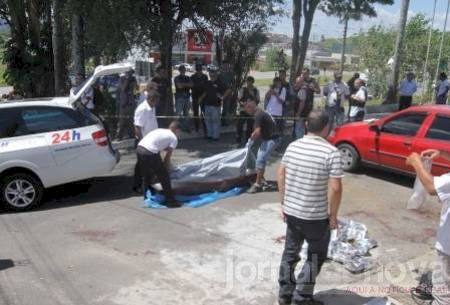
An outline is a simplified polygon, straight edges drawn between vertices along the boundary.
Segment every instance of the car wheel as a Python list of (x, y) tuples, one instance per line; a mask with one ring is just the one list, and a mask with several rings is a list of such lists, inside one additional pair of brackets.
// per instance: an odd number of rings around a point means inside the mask
[(351, 145), (347, 144), (339, 144), (338, 148), (341, 154), (342, 158), (343, 169), (346, 171), (352, 171), (356, 170), (359, 166), (360, 160), (360, 156), (356, 149)]
[(24, 173), (17, 173), (5, 177), (2, 182), (0, 187), (1, 193), (1, 198), (4, 205), (8, 210), (19, 211), (23, 211), (28, 210), (38, 205), (42, 199), (44, 189), (41, 183), (37, 178), (30, 174)]

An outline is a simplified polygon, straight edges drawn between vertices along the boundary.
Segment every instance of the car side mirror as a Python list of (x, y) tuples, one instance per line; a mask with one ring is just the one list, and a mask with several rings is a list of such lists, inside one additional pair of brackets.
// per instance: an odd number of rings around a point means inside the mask
[(375, 132), (378, 136), (380, 133), (380, 129), (378, 125), (371, 125), (369, 128), (369, 130)]

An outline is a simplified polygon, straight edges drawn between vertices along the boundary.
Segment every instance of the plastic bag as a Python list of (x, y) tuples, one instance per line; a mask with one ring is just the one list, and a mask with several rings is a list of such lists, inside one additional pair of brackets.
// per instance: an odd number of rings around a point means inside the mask
[[(428, 197), (428, 193), (422, 183), (418, 177), (416, 177), (413, 190), (414, 191), (412, 195), (408, 201), (407, 208), (408, 209), (418, 209), (424, 204)], [(429, 172), (431, 171), (432, 161), (429, 159), (424, 159), (423, 162), (425, 169)]]

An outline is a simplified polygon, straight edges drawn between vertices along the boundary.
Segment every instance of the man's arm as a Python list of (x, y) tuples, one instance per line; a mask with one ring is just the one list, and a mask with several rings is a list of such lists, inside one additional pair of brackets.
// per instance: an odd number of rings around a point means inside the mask
[(417, 176), (422, 183), (425, 188), (430, 195), (437, 195), (437, 193), (436, 189), (434, 185), (434, 179), (432, 175), (425, 168), (421, 158), (419, 154), (415, 153), (413, 153), (406, 159), (406, 164), (412, 166), (416, 172)]
[(450, 161), (450, 153), (445, 151), (442, 151), (434, 149), (427, 149), (421, 153), (421, 157), (423, 158), (427, 158), (433, 160), (439, 157), (440, 157), (448, 161)]
[(305, 106), (305, 100), (301, 100), (300, 99), (298, 108), (297, 110), (296, 117), (299, 117), (303, 111)]
[(283, 205), (285, 190), (285, 179), (286, 167), (282, 164), (281, 163), (278, 169), (277, 184), (278, 182), (278, 190), (280, 195), (281, 205)]
[(170, 162), (173, 151), (173, 148), (170, 147), (165, 150), (166, 152), (164, 159), (164, 164), (167, 169), (168, 171), (170, 167)]
[(338, 227), (337, 217), (339, 209), (341, 203), (343, 187), (342, 189), (342, 179), (340, 178), (335, 178), (331, 177), (329, 181), (329, 193), (330, 213), (329, 218), (330, 224), (330, 228), (333, 229), (337, 229)]
[(278, 171), (278, 175), (277, 180), (278, 188), (280, 196), (281, 210), (280, 214), (284, 222), (286, 221), (286, 217), (284, 213), (283, 212), (284, 197), (285, 191), (285, 179), (286, 167), (282, 164), (280, 164)]
[(255, 129), (251, 135), (251, 140), (255, 140), (259, 138), (261, 133), (261, 129), (262, 128), (259, 127), (255, 128)]
[(140, 126), (136, 126), (135, 124), (135, 138), (139, 140), (143, 139), (142, 138), (142, 130)]

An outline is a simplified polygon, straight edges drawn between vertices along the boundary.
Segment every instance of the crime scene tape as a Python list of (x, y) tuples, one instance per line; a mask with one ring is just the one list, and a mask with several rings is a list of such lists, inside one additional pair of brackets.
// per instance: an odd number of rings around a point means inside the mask
[[(177, 115), (171, 116), (164, 116), (158, 115), (160, 116), (155, 116), (158, 120), (158, 118), (165, 119), (204, 119), (209, 117), (207, 116), (175, 116)], [(103, 119), (128, 118), (134, 118), (134, 116), (130, 115), (100, 115), (102, 114), (98, 115)], [(222, 119), (247, 120), (253, 117), (245, 116), (240, 116), (236, 115), (234, 116), (221, 116), (220, 119)], [(277, 120), (279, 119), (295, 121), (299, 119), (300, 118), (288, 116), (272, 116), (273, 118)]]

